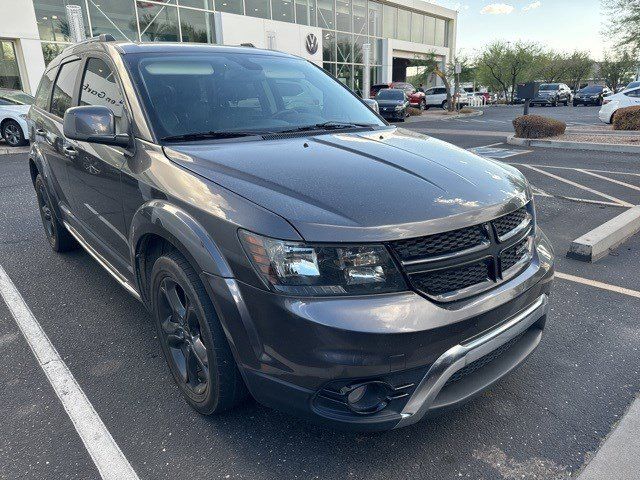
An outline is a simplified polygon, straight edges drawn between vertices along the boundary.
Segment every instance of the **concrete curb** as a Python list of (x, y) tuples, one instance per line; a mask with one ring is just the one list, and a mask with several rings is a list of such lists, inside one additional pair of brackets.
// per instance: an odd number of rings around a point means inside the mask
[(628, 411), (601, 446), (593, 458), (579, 475), (577, 480), (598, 480), (615, 478), (617, 480), (636, 480), (640, 471), (640, 434), (640, 398), (637, 398), (631, 405)]
[(589, 143), (562, 141), (543, 139), (528, 139), (516, 138), (513, 134), (507, 138), (507, 143), (513, 145), (529, 147), (540, 147), (575, 150), (581, 150), (600, 151), (616, 153), (636, 153), (640, 154), (640, 146), (632, 145), (622, 145), (599, 143)]
[(640, 205), (631, 208), (619, 215), (582, 236), (572, 242), (567, 257), (590, 262), (595, 262), (608, 255), (610, 250), (620, 245), (633, 235), (640, 231)]
[(480, 116), (484, 115), (484, 110), (477, 110), (472, 113), (468, 114), (445, 115), (434, 117), (429, 118), (422, 115), (421, 116), (409, 117), (405, 120), (406, 123), (427, 122), (456, 119), (461, 118), (468, 118)]
[(29, 146), (21, 147), (1, 147), (0, 145), (0, 155), (14, 154), (27, 153), (29, 152)]

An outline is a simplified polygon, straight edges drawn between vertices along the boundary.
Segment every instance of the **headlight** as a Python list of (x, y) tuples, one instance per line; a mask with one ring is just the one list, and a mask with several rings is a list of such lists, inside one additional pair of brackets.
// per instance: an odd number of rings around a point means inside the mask
[(399, 105), (395, 107), (396, 112), (397, 111), (401, 111), (403, 109), (403, 105)]
[(406, 284), (384, 245), (312, 245), (300, 242), (277, 240), (241, 230), (239, 234), (244, 249), (259, 275), (271, 289), (281, 293), (304, 296), (352, 295), (395, 292), (407, 290)]

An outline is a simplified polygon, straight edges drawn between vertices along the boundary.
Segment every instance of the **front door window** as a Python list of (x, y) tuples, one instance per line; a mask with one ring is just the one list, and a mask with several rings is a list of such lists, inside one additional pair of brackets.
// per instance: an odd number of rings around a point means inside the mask
[(16, 54), (14, 41), (0, 40), (0, 88), (5, 88), (9, 89), (22, 90), (22, 86)]

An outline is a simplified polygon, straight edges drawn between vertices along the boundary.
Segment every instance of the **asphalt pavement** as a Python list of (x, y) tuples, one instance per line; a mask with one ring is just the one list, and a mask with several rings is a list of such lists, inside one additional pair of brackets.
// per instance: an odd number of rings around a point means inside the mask
[[(524, 171), (536, 188), (537, 218), (557, 250), (557, 271), (585, 279), (587, 283), (556, 279), (547, 331), (538, 350), (523, 366), (464, 408), (401, 430), (378, 434), (348, 434), (325, 429), (249, 401), (233, 411), (217, 417), (201, 417), (184, 403), (168, 372), (148, 313), (82, 250), (58, 256), (49, 249), (41, 228), (25, 155), (0, 155), (0, 265), (6, 272), (139, 478), (356, 479), (398, 478), (559, 479), (576, 475), (586, 464), (640, 391), (640, 328), (637, 321), (640, 299), (609, 288), (587, 284), (592, 280), (639, 291), (640, 240), (636, 237), (597, 264), (585, 264), (565, 257), (570, 241), (624, 211), (624, 203), (640, 203), (640, 162), (631, 155), (521, 149), (503, 144), (509, 125), (504, 113), (513, 106), (486, 110), (483, 125), (458, 121), (428, 122), (432, 135), (512, 164)], [(99, 479), (99, 472), (5, 304), (0, 299), (0, 400), (5, 408), (0, 420), (0, 479)], [(590, 175), (583, 170), (621, 181), (638, 189)], [(410, 128), (425, 132), (426, 126), (413, 123)], [(473, 135), (480, 130), (492, 135)]]

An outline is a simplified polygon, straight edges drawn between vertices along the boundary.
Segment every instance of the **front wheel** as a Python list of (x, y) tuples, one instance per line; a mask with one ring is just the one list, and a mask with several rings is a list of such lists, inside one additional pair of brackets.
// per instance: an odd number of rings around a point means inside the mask
[(246, 396), (246, 389), (213, 305), (198, 275), (185, 258), (174, 250), (158, 258), (154, 263), (151, 275), (151, 298), (152, 310), (162, 350), (174, 379), (188, 403), (201, 414), (210, 415), (230, 409)]
[(25, 138), (24, 133), (19, 123), (14, 120), (7, 120), (2, 127), (2, 136), (8, 145), (14, 147), (23, 146), (27, 144), (28, 142)]
[(420, 109), (424, 111), (426, 111), (428, 108), (427, 104), (426, 106), (426, 101), (423, 99), (420, 103)]
[(447, 102), (446, 100), (442, 102), (441, 107), (443, 110), (447, 110), (448, 109), (447, 106)]

